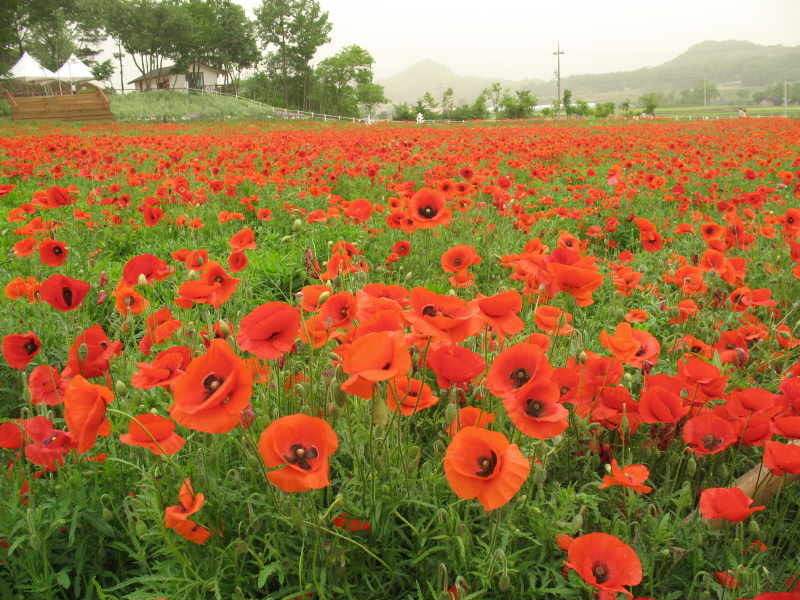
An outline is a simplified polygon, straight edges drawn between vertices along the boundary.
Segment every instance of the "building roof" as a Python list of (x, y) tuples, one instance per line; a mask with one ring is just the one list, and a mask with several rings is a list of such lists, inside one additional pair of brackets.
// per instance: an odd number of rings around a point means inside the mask
[[(128, 82), (129, 85), (137, 82), (160, 77), (161, 76), (171, 74), (175, 65), (171, 65), (152, 70), (133, 80)], [(189, 65), (197, 64), (222, 74), (226, 72), (206, 64), (199, 61), (192, 61)]]

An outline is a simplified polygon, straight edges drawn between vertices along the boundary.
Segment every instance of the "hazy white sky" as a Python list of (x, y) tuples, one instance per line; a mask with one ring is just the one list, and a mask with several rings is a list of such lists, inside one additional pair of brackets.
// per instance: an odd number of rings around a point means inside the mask
[[(706, 40), (746, 40), (761, 44), (800, 45), (800, 0), (676, 0), (636, 3), (613, 0), (398, 0), (318, 0), (333, 26), (330, 43), (320, 48), (314, 62), (334, 54), (346, 45), (357, 44), (370, 52), (375, 59), (375, 79), (391, 76), (424, 59), (431, 59), (449, 66), (459, 75), (472, 75), (520, 80), (527, 77), (551, 79), (556, 66), (555, 50), (559, 41), (564, 54), (561, 58), (562, 75), (612, 72), (658, 65), (673, 58), (694, 44)], [(239, 0), (251, 18), (261, 0)], [(131, 65), (126, 67), (126, 81), (139, 75)], [(118, 86), (119, 77), (117, 73), (113, 82)]]

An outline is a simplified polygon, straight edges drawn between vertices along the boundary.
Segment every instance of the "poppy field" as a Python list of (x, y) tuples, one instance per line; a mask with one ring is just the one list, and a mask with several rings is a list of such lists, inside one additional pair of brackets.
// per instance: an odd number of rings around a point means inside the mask
[(416, 125), (399, 124), (215, 123), (74, 126), (5, 124), (0, 152), (0, 284), (0, 456), (4, 465), (0, 503), (0, 599), (401, 599), (530, 598), (798, 600), (800, 595), (800, 350), (800, 121), (782, 119), (741, 119), (733, 121)]

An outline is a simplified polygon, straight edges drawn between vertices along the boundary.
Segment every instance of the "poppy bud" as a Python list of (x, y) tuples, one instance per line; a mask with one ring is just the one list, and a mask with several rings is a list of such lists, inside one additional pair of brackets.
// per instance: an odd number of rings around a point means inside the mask
[(727, 480), (729, 476), (729, 470), (727, 466), (725, 464), (721, 463), (718, 467), (717, 472), (718, 476), (723, 480)]
[(115, 395), (121, 398), (127, 397), (128, 391), (127, 386), (121, 380), (117, 380), (114, 387), (115, 389)]
[(411, 280), (413, 276), (413, 272), (410, 271), (406, 273), (405, 277), (405, 281), (406, 283), (410, 281), (412, 281)]
[(612, 470), (611, 467), (612, 466), (608, 463), (605, 463), (604, 466), (606, 473), (610, 475)]
[(221, 320), (218, 323), (219, 330), (220, 334), (223, 338), (227, 338), (230, 334), (230, 328), (227, 322)]
[(326, 389), (329, 388), (333, 380), (333, 372), (328, 369), (322, 371), (321, 376), (321, 380), (323, 385)]
[(343, 283), (342, 279), (340, 275), (336, 275), (331, 282), (334, 289), (342, 289), (343, 285)]
[(344, 408), (347, 403), (348, 398), (345, 392), (338, 387), (333, 393), (334, 399), (335, 404), (340, 408)]
[(543, 485), (546, 480), (547, 472), (545, 468), (541, 466), (536, 466), (533, 470), (532, 481), (534, 485), (539, 486)]
[(689, 391), (687, 388), (683, 388), (680, 392), (680, 395), (682, 399), (686, 399), (689, 395)]
[(188, 272), (186, 277), (187, 281), (193, 281), (198, 279), (199, 277), (196, 271), (188, 271)]
[(295, 233), (299, 232), (302, 228), (303, 224), (302, 220), (298, 218), (293, 222), (292, 227), (292, 231)]
[(780, 330), (779, 332), (778, 330), (778, 335), (782, 337), (784, 339), (790, 339), (792, 336), (790, 332), (785, 330)]
[(756, 520), (750, 520), (748, 524), (748, 532), (752, 535), (754, 536), (759, 534), (760, 532), (760, 528)]
[(303, 404), (300, 408), (300, 413), (309, 416), (313, 415), (312, 414), (312, 410), (310, 406), (306, 404)]
[(581, 364), (585, 364), (588, 358), (587, 355), (585, 351), (581, 351), (577, 356), (576, 359), (576, 363)]
[(581, 530), (583, 526), (584, 521), (582, 516), (579, 512), (573, 519), (570, 524), (570, 529), (572, 536), (576, 536)]
[(140, 273), (137, 280), (137, 285), (141, 285), (142, 286), (147, 285), (147, 278), (144, 273)]
[(383, 459), (379, 456), (375, 456), (372, 461), (373, 467), (375, 471), (379, 475), (383, 473), (384, 469), (384, 463)]
[(81, 362), (86, 361), (88, 354), (89, 350), (87, 345), (86, 343), (82, 343), (79, 347), (78, 351), (78, 355)]
[(326, 302), (330, 296), (330, 294), (328, 291), (324, 291), (319, 295), (317, 305), (320, 306)]
[(447, 424), (453, 423), (457, 418), (458, 414), (458, 410), (454, 404), (448, 404), (445, 409), (444, 419)]
[(632, 380), (633, 378), (631, 374), (627, 372), (625, 372), (622, 377), (622, 380), (625, 384), (629, 384)]
[(138, 520), (135, 526), (135, 530), (137, 535), (140, 539), (144, 537), (148, 532), (148, 528), (143, 520)]
[(500, 576), (498, 580), (498, 589), (502, 592), (506, 592), (511, 587), (511, 583), (510, 578), (508, 574), (504, 572)]
[(296, 506), (293, 506), (290, 511), (290, 517), (293, 524), (296, 528), (302, 528), (304, 520), (304, 516), (300, 508)]
[(292, 240), (292, 236), (291, 235), (287, 235), (281, 238), (281, 242), (284, 243), (288, 242)]
[(737, 536), (731, 543), (731, 551), (735, 554), (742, 554), (743, 549), (743, 545), (741, 539)]
[(385, 400), (378, 398), (373, 398), (372, 407), (372, 413), (373, 421), (377, 424), (384, 426), (388, 425), (389, 410)]
[(246, 542), (241, 539), (237, 539), (234, 543), (234, 549), (238, 552), (243, 553), (243, 554), (248, 552), (249, 548)]
[(101, 271), (101, 273), (99, 281), (99, 287), (104, 287), (109, 284), (108, 283), (108, 277), (106, 271)]
[(111, 521), (115, 518), (114, 517), (113, 513), (108, 509), (104, 507), (101, 512), (102, 516), (102, 518), (106, 521)]
[(341, 417), (342, 413), (340, 408), (334, 404), (329, 407), (329, 412), (330, 420), (335, 422)]
[(692, 478), (695, 474), (697, 469), (697, 464), (694, 458), (690, 458), (687, 464), (687, 475)]
[(446, 447), (442, 441), (437, 439), (433, 443), (433, 450), (435, 454), (440, 455), (444, 455), (446, 451)]
[(23, 391), (23, 395), (24, 399), (28, 402), (30, 402), (32, 398), (32, 394), (29, 388), (28, 387), (24, 387)]
[(107, 297), (107, 294), (105, 290), (101, 290), (98, 295), (97, 302), (98, 305), (102, 305), (105, 301)]

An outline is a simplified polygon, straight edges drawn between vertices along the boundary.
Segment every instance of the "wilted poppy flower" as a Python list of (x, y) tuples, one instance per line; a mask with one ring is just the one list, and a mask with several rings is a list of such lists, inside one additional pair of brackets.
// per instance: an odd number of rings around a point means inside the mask
[(77, 445), (78, 453), (84, 453), (93, 447), (98, 435), (107, 436), (111, 433), (110, 423), (106, 417), (106, 407), (114, 400), (114, 395), (111, 390), (103, 386), (90, 383), (80, 375), (76, 375), (67, 386), (64, 395), (64, 415), (70, 434)]
[(242, 349), (252, 353), (258, 357), (266, 360), (279, 358), (283, 352), (289, 351), (296, 341), (300, 328), (301, 317), (297, 309), (282, 302), (275, 301), (264, 304), (256, 308), (242, 319), (236, 338), (238, 344)]
[(65, 243), (52, 239), (46, 239), (39, 244), (38, 249), (40, 258), (43, 263), (51, 267), (59, 267), (64, 263), (68, 255), (68, 250)]
[(197, 357), (190, 363), (185, 372), (176, 382), (174, 388), (174, 402), (168, 409), (173, 418), (182, 425), (188, 428), (209, 433), (225, 433), (231, 430), (238, 424), (240, 413), (248, 406), (252, 393), (252, 376), (244, 361), (235, 355), (224, 339), (213, 339), (206, 354)]
[(25, 449), (25, 456), (33, 463), (44, 467), (48, 471), (56, 471), (56, 465), (63, 466), (63, 458), (74, 445), (71, 436), (64, 431), (54, 429), (51, 421), (43, 416), (37, 416), (24, 422), (25, 432), (32, 443), (27, 445)]
[(430, 386), (420, 380), (403, 377), (398, 379), (390, 380), (387, 385), (387, 405), (389, 409), (396, 412), (399, 411), (404, 415), (411, 415), (422, 409), (432, 406), (439, 402), (439, 397), (433, 395)]
[(10, 334), (3, 337), (2, 344), (2, 349), (3, 355), (6, 361), (12, 368), (21, 370), (26, 368), (41, 349), (41, 343), (37, 336), (31, 330), (26, 334)]
[(180, 505), (165, 508), (165, 526), (173, 529), (179, 534), (191, 541), (200, 544), (204, 544), (210, 536), (210, 531), (188, 519), (189, 516), (198, 512), (204, 504), (204, 494), (195, 494), (188, 477), (180, 489), (179, 496)]
[(641, 484), (649, 477), (649, 470), (643, 465), (638, 464), (628, 465), (620, 469), (617, 460), (613, 459), (611, 463), (611, 475), (605, 475), (601, 484), (597, 489), (601, 489), (617, 485), (630, 488), (641, 493), (649, 493), (653, 488)]
[(699, 510), (706, 519), (724, 519), (730, 522), (737, 523), (741, 522), (754, 512), (764, 510), (765, 506), (750, 508), (754, 500), (749, 497), (738, 487), (731, 488), (707, 488), (700, 494)]
[(517, 492), (525, 481), (530, 471), (530, 462), (521, 452), (516, 444), (510, 444), (502, 433), (471, 426), (462, 429), (454, 436), (446, 451), (444, 459), (444, 469), (446, 477), (455, 494), (462, 499), (477, 499), (487, 511), (496, 509), (506, 504)]
[(43, 281), (40, 287), (39, 292), (42, 300), (43, 300), (61, 312), (66, 312), (79, 308), (90, 287), (89, 283), (67, 277), (60, 274), (56, 274)]
[(485, 379), (487, 387), (492, 394), (501, 398), (514, 397), (519, 389), (531, 380), (548, 379), (552, 375), (553, 369), (549, 363), (543, 350), (538, 346), (527, 343), (520, 343), (511, 346), (500, 352), (491, 365)]
[(614, 536), (603, 533), (590, 533), (574, 539), (568, 548), (568, 561), (563, 562), (567, 567), (575, 570), (591, 586), (602, 591), (614, 593), (622, 593), (632, 599), (632, 594), (622, 586), (638, 585), (642, 579), (642, 569), (640, 560), (632, 548)]
[(525, 434), (533, 438), (542, 440), (558, 436), (566, 430), (568, 425), (567, 421), (568, 411), (560, 402), (560, 393), (558, 385), (546, 379), (531, 379), (517, 391), (515, 395), (504, 397), (503, 402), (509, 416), (516, 427)]
[(174, 432), (176, 425), (170, 420), (160, 416), (149, 413), (137, 415), (130, 421), (128, 433), (120, 435), (120, 441), (126, 444), (148, 448), (154, 455), (172, 455), (179, 451), (185, 444), (185, 440)]
[(267, 473), (269, 481), (284, 491), (293, 492), (322, 488), (329, 485), (329, 457), (338, 449), (338, 438), (335, 432), (325, 420), (301, 414), (297, 414), (280, 418), (272, 422), (261, 435), (258, 447), (267, 468), (284, 467)]

